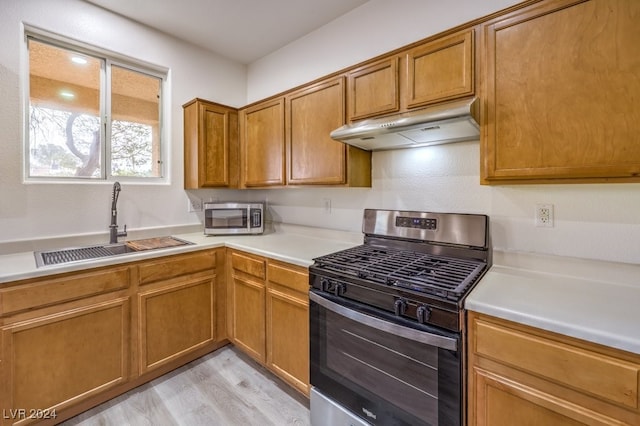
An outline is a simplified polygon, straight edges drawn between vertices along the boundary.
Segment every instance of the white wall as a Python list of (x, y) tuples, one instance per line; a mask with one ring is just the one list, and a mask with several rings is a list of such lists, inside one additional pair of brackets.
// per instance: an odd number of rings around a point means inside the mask
[[(119, 202), (120, 224), (127, 223), (130, 229), (200, 223), (200, 216), (186, 211), (186, 193), (182, 188), (182, 104), (196, 96), (237, 107), (255, 101), (516, 3), (512, 0), (442, 2), (434, 0), (373, 0), (337, 20), (253, 64), (248, 69), (107, 12), (79, 0), (0, 0), (0, 242), (70, 234), (107, 233), (111, 184), (23, 185), (22, 180), (22, 114), (20, 52), (22, 44), (21, 22), (170, 68), (171, 98), (170, 140), (172, 157), (170, 186), (124, 185)], [(419, 210), (473, 212), (491, 215), (494, 246), (501, 249), (640, 263), (640, 184), (484, 186), (479, 185), (479, 142), (467, 142), (451, 145), (373, 153), (373, 187), (364, 189), (322, 188), (239, 191), (210, 190), (188, 191), (193, 195), (207, 199), (268, 199), (273, 219), (285, 222), (359, 232), (363, 208), (402, 208)], [(552, 203), (555, 207), (555, 227), (550, 229), (533, 227), (535, 203)], [(331, 199), (331, 213), (324, 213), (323, 198)]]
[[(269, 201), (274, 219), (290, 223), (359, 231), (363, 208), (396, 208), (435, 211), (484, 213), (491, 217), (493, 243), (496, 249), (550, 254), (635, 263), (640, 263), (640, 184), (606, 184), (483, 186), (479, 184), (479, 141), (415, 149), (373, 153), (373, 184), (371, 189), (330, 189), (316, 188), (259, 191), (254, 198), (262, 197)], [(250, 65), (248, 76), (248, 100), (254, 101), (333, 72), (372, 57), (516, 3), (512, 0), (442, 2), (434, 0), (370, 0), (368, 3), (322, 28)], [(534, 211), (536, 203), (552, 203), (555, 208), (555, 228), (535, 228)], [(323, 210), (324, 199), (330, 199), (332, 207), (330, 215)]]
[(331, 73), (348, 67), (435, 34), (518, 3), (521, 0), (459, 0), (451, 1), (429, 0), (369, 0), (368, 2), (317, 30), (271, 54), (250, 64), (248, 72), (248, 101), (253, 102)]
[(23, 184), (22, 143), (23, 102), (21, 95), (25, 81), (20, 59), (23, 43), (22, 22), (29, 25), (170, 69), (170, 106), (167, 123), (171, 155), (170, 184), (150, 186), (124, 183), (119, 202), (119, 224), (127, 224), (130, 229), (138, 229), (201, 223), (197, 214), (187, 212), (187, 194), (183, 188), (182, 104), (197, 96), (237, 107), (246, 104), (246, 67), (232, 62), (79, 0), (0, 0), (0, 242), (73, 234), (108, 233), (111, 183), (46, 185), (47, 184)]

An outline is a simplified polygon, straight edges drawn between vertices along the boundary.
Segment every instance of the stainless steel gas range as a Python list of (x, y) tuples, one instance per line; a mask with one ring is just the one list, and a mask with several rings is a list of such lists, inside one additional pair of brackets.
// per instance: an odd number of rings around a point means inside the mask
[(365, 209), (363, 220), (364, 245), (316, 258), (310, 269), (310, 289), (311, 420), (312, 426), (367, 424), (392, 425), (462, 425), (464, 420), (464, 349), (465, 339), (463, 300), (490, 266), (492, 253), (489, 238), (489, 219), (485, 215)]

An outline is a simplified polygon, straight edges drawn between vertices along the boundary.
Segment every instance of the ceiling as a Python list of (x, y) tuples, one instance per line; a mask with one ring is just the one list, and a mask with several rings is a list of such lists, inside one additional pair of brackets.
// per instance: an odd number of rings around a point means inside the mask
[(243, 64), (249, 64), (303, 36), (367, 2), (368, 0), (176, 0), (84, 0), (99, 6)]

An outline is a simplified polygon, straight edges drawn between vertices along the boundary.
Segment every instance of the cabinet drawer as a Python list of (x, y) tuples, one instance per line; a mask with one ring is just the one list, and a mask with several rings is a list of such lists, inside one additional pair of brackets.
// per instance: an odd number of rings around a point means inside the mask
[(264, 259), (260, 259), (247, 256), (242, 254), (236, 253), (232, 253), (231, 258), (231, 263), (234, 270), (240, 271), (252, 276), (256, 277), (260, 279), (265, 279), (266, 275), (266, 267)]
[(13, 287), (0, 289), (0, 316), (26, 310), (100, 294), (127, 288), (130, 276), (128, 267), (110, 269), (88, 273), (76, 274), (53, 279), (42, 280)]
[(172, 257), (164, 257), (157, 260), (145, 263), (139, 266), (139, 276), (140, 284), (146, 284), (161, 280), (165, 280), (180, 276), (199, 272), (208, 271), (213, 272), (216, 267), (216, 261), (217, 251), (206, 251), (204, 252), (197, 252), (194, 254), (180, 255)]
[(638, 382), (640, 365), (611, 357), (604, 354), (552, 340), (482, 321), (477, 319), (474, 325), (476, 335), (474, 351), (480, 355), (514, 367), (585, 393), (594, 395), (634, 409), (638, 409)]
[(269, 284), (274, 283), (291, 289), (305, 294), (308, 292), (309, 286), (309, 281), (308, 274), (305, 272), (296, 270), (275, 264), (270, 263), (268, 267)]

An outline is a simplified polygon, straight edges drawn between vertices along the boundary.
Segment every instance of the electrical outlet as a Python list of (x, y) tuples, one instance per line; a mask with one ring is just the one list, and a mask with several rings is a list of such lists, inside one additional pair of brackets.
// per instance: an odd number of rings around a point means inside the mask
[(535, 214), (535, 221), (536, 227), (554, 227), (554, 213), (552, 204), (537, 204)]
[(330, 214), (331, 212), (331, 199), (327, 198), (325, 198), (323, 199), (323, 203), (324, 213), (326, 214)]
[(201, 212), (203, 209), (203, 203), (202, 199), (193, 197), (195, 198), (188, 198), (188, 212)]

